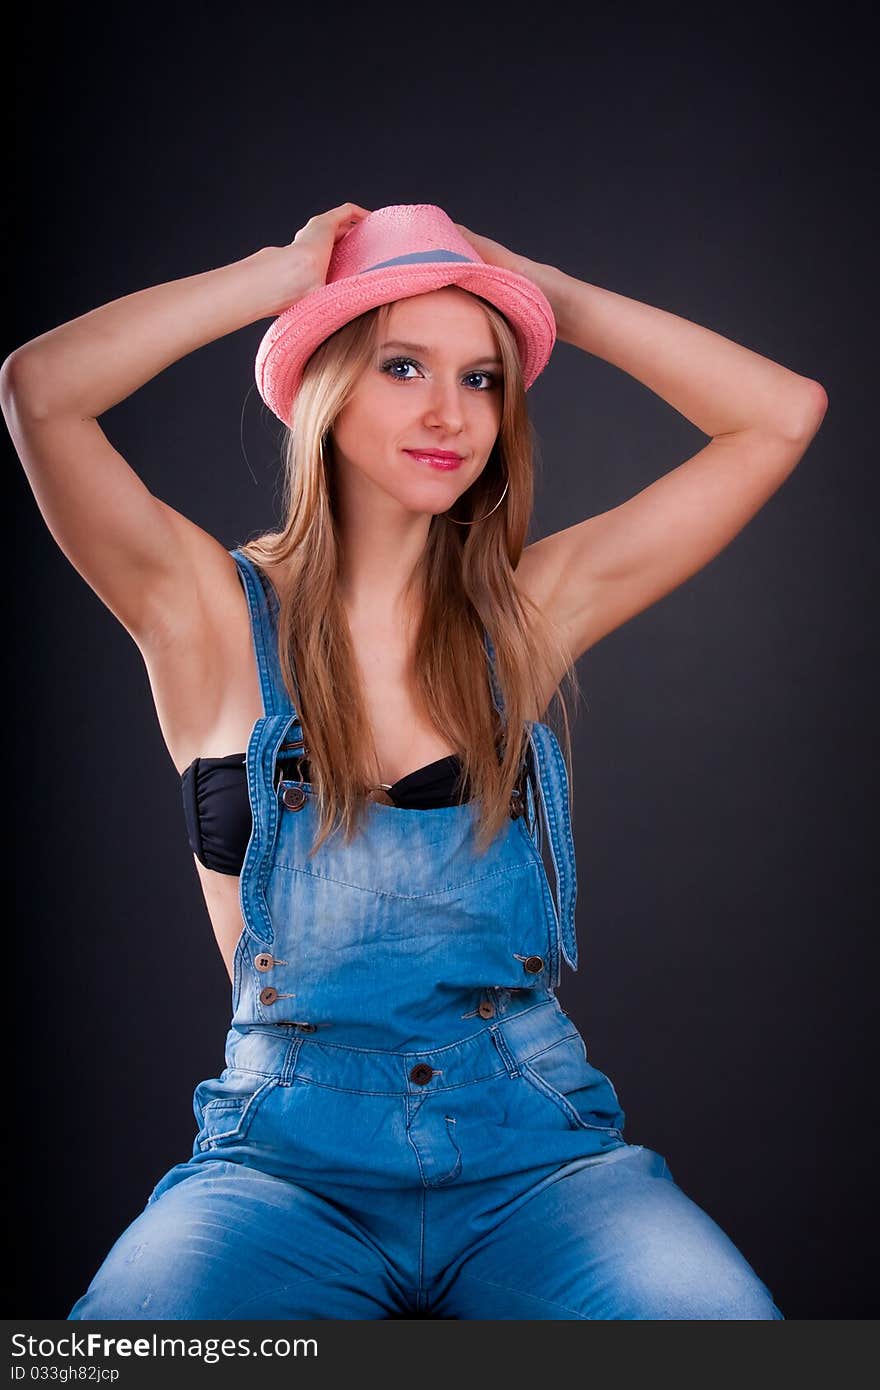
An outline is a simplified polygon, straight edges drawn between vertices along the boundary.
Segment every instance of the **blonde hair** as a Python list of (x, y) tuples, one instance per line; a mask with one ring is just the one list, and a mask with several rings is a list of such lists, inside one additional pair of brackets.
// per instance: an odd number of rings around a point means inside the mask
[[(482, 855), (510, 816), (510, 799), (525, 753), (525, 721), (542, 719), (542, 693), (552, 672), (562, 670), (577, 701), (579, 688), (570, 655), (556, 627), (530, 598), (519, 593), (514, 578), (532, 518), (537, 441), (528, 411), (519, 355), (510, 323), (492, 304), (474, 295), (488, 318), (502, 361), (502, 413), (498, 436), (484, 470), (450, 510), (461, 521), (485, 517), (510, 478), (503, 504), (473, 526), (454, 525), (444, 513), (432, 517), (424, 550), (407, 586), (406, 599), (416, 598), (421, 615), (414, 646), (416, 695), (429, 721), (460, 750), (464, 775), (478, 808), (475, 848)], [(308, 359), (292, 408), (293, 427), (284, 426), (283, 526), (239, 545), (254, 563), (280, 566), (273, 579), (279, 597), (278, 646), (281, 673), (301, 720), (320, 820), (312, 854), (341, 826), (350, 844), (367, 806), (367, 789), (380, 781), (380, 770), (348, 624), (337, 586), (340, 543), (333, 497), (332, 425), (365, 371), (374, 365), (392, 306), (385, 303), (360, 315), (327, 338)], [(496, 675), (503, 699), (506, 722), (502, 725), (492, 699), (483, 628), (494, 643)], [(570, 777), (571, 743), (568, 713), (559, 682), (554, 692), (564, 723), (564, 753)]]

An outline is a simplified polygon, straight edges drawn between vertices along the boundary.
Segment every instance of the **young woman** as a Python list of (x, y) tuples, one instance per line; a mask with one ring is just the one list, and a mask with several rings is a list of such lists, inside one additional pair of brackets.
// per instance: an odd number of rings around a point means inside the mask
[[(70, 1319), (379, 1318), (417, 1313), (476, 1319), (782, 1319), (768, 1289), (718, 1225), (680, 1190), (660, 1153), (626, 1141), (619, 1098), (555, 996), (564, 963), (576, 969), (576, 881), (567, 764), (545, 713), (587, 648), (697, 572), (737, 534), (798, 464), (827, 407), (822, 387), (696, 324), (529, 260), (463, 228), (432, 204), (366, 210), (350, 202), (309, 220), (288, 247), (267, 247), (237, 263), (128, 295), (28, 342), (4, 363), (3, 412), (43, 517), (64, 553), (137, 642), (147, 665), (163, 735), (182, 780), (187, 825), (211, 920), (233, 987), (225, 1071), (196, 1086), (193, 1154), (164, 1175), (70, 1312)], [(260, 395), (287, 428), (283, 527), (230, 551), (148, 491), (105, 437), (96, 418), (172, 363), (219, 336), (271, 316), (256, 362)], [(524, 393), (547, 364), (557, 335), (631, 373), (712, 437), (697, 454), (622, 505), (525, 546), (532, 506), (534, 442)]]

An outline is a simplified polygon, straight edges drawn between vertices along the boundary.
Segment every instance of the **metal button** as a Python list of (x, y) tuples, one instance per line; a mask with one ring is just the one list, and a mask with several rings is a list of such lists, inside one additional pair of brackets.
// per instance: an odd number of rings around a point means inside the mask
[(273, 967), (275, 963), (275, 959), (271, 953), (261, 952), (254, 957), (254, 963), (257, 970), (263, 972), (267, 971)]
[(524, 813), (524, 806), (519, 792), (515, 789), (511, 795), (509, 805), (509, 813), (511, 818), (514, 819), (521, 817)]
[(302, 787), (296, 786), (285, 787), (282, 798), (283, 803), (287, 809), (294, 811), (298, 811), (302, 809), (307, 799), (306, 794)]
[(490, 1018), (494, 1016), (496, 1011), (494, 1003), (490, 1000), (483, 1000), (478, 1007), (478, 1012), (482, 1018)]
[(417, 1084), (423, 1085), (430, 1081), (433, 1075), (433, 1069), (429, 1064), (423, 1063), (419, 1063), (412, 1068), (409, 1074), (411, 1080)]
[(265, 987), (260, 993), (259, 998), (261, 1003), (269, 1005), (274, 1004), (279, 996), (279, 992), (273, 987)]
[(523, 963), (525, 969), (528, 973), (535, 974), (540, 973), (544, 968), (544, 961), (540, 956), (534, 955), (527, 957)]

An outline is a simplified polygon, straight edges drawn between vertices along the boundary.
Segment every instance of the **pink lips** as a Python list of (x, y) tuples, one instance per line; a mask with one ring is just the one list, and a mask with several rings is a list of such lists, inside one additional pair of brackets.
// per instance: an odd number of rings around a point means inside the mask
[(408, 449), (404, 451), (417, 460), (435, 468), (448, 471), (458, 468), (463, 461), (462, 456), (448, 451), (435, 451), (427, 452)]

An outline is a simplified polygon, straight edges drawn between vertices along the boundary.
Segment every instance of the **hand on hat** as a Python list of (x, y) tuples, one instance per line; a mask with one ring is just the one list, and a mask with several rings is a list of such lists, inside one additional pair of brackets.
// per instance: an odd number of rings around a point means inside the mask
[(548, 362), (556, 339), (555, 310), (550, 295), (542, 290), (543, 279), (555, 296), (557, 281), (564, 289), (568, 278), (452, 221), (447, 212), (435, 204), (395, 204), (369, 211), (358, 204), (347, 203), (310, 219), (290, 245), (260, 253), (260, 265), (268, 265), (266, 294), (276, 307), (275, 320), (262, 338), (253, 368), (261, 398), (279, 419), (290, 428), (304, 368), (315, 349), (333, 333), (367, 310), (455, 283), (485, 299), (506, 316), (516, 335), (525, 389), (529, 388)]
[(307, 265), (311, 275), (309, 289), (324, 286), (331, 257), (336, 243), (360, 221), (369, 216), (369, 210), (353, 203), (347, 202), (325, 213), (314, 215), (296, 234), (291, 246), (298, 248), (303, 263)]
[(554, 315), (558, 320), (560, 311), (560, 273), (555, 266), (535, 261), (515, 253), (499, 243), (471, 231), (461, 224), (455, 223), (456, 228), (471, 244), (483, 260), (490, 264), (513, 271), (531, 280), (545, 296), (551, 307)]
[(336, 243), (359, 222), (371, 215), (369, 210), (351, 202), (347, 202), (326, 212), (312, 216), (287, 246), (271, 248), (273, 259), (273, 274), (277, 275), (274, 303), (266, 310), (266, 314), (279, 314), (313, 290), (325, 284), (330, 261)]
[(518, 255), (498, 242), (474, 232), (461, 224), (455, 223), (456, 229), (471, 243), (484, 262), (526, 275), (532, 263), (525, 257)]

